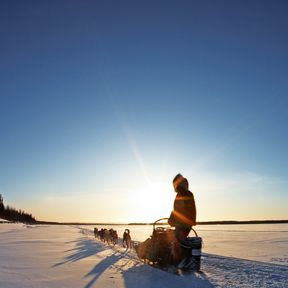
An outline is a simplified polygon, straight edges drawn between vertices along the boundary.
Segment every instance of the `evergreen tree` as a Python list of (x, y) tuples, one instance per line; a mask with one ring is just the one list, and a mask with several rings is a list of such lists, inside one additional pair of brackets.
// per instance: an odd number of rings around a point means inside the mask
[(3, 216), (3, 213), (5, 209), (4, 210), (3, 198), (1, 194), (0, 195), (0, 216)]
[(3, 198), (1, 194), (0, 195), (0, 217), (9, 221), (19, 222), (28, 223), (36, 223), (36, 219), (30, 214), (28, 214), (21, 210), (17, 210), (14, 208), (8, 205), (5, 207), (3, 203)]

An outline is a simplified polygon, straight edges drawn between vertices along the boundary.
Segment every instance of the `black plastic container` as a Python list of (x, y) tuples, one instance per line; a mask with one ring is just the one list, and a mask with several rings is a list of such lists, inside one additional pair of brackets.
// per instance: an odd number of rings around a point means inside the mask
[(194, 237), (188, 237), (184, 240), (181, 242), (181, 246), (183, 253), (186, 257), (181, 261), (180, 266), (183, 270), (192, 271), (199, 271), (201, 267), (201, 257), (202, 251), (201, 253), (202, 245), (202, 238), (197, 235), (196, 230), (192, 229), (194, 232), (196, 236)]

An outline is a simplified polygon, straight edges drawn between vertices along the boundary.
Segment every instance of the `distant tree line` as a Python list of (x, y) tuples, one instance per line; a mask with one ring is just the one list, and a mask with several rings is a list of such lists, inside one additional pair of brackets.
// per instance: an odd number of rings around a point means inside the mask
[(4, 204), (2, 195), (0, 193), (0, 218), (10, 221), (16, 222), (31, 223), (36, 223), (36, 219), (30, 214), (26, 213), (25, 212), (21, 210), (16, 210), (15, 208), (8, 206), (10, 205), (5, 206)]

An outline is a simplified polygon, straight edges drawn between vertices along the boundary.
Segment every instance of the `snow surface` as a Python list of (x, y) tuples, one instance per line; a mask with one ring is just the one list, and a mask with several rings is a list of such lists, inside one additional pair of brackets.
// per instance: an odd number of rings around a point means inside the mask
[(8, 223), (9, 221), (5, 219), (1, 218), (0, 219), (0, 223), (6, 223), (4, 222)]
[(288, 279), (288, 264), (281, 265), (212, 254), (204, 253), (202, 257), (201, 273), (197, 273), (180, 277), (151, 267), (138, 260), (133, 250), (128, 251), (119, 245), (111, 246), (105, 244), (94, 238), (91, 228), (84, 228), (79, 226), (41, 225), (32, 226), (20, 224), (5, 224), (0, 224), (0, 287), (6, 288), (61, 287), (97, 287), (142, 288), (203, 287), (273, 287), (282, 288), (287, 287)]

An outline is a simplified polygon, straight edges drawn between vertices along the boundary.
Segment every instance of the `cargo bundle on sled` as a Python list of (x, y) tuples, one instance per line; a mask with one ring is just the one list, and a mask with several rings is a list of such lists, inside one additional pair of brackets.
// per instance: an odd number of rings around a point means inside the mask
[[(177, 243), (176, 239), (174, 235), (174, 229), (166, 227), (161, 225), (160, 221), (167, 220), (167, 218), (163, 218), (158, 220), (153, 223), (153, 231), (151, 236), (143, 242), (137, 245), (136, 245), (135, 249), (138, 257), (148, 263), (160, 268), (165, 268), (173, 266), (178, 269), (185, 271), (200, 271), (201, 261), (202, 238), (198, 236), (194, 229), (191, 230), (195, 233), (195, 237), (188, 237), (181, 242), (182, 243)], [(175, 251), (178, 250), (178, 259), (175, 263)]]

